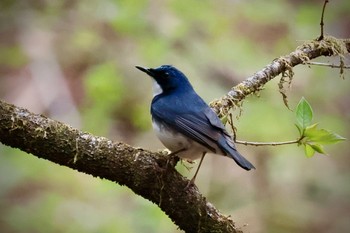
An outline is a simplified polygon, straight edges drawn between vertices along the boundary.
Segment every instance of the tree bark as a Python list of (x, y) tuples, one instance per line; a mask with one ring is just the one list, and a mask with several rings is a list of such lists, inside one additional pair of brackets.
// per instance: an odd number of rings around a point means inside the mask
[(23, 150), (36, 156), (96, 177), (107, 179), (128, 187), (137, 194), (155, 203), (171, 218), (174, 223), (187, 232), (222, 232), (224, 228), (226, 232), (241, 232), (236, 229), (232, 220), (221, 214), (199, 192), (195, 185), (187, 187), (188, 181), (175, 170), (176, 159), (167, 159), (168, 157), (158, 153), (154, 153), (141, 149), (135, 148), (121, 142), (113, 142), (107, 138), (99, 137), (80, 131), (60, 122), (48, 118), (42, 115), (34, 114), (25, 109), (0, 101), (0, 141), (6, 145)]
[[(178, 173), (174, 168), (177, 162), (176, 158), (170, 158), (160, 153), (156, 153), (133, 147), (121, 142), (114, 142), (103, 137), (99, 137), (80, 131), (60, 122), (48, 118), (42, 115), (32, 113), (25, 109), (0, 101), (0, 142), (8, 146), (20, 149), (36, 156), (96, 177), (107, 179), (128, 187), (137, 194), (151, 201), (159, 206), (179, 228), (187, 232), (243, 232), (236, 228), (233, 221), (228, 217), (222, 214), (200, 194), (196, 186), (186, 187), (189, 181)], [(337, 40), (333, 38), (327, 37), (321, 41), (313, 41), (301, 46), (289, 55), (276, 59), (262, 70), (235, 87), (226, 95), (219, 100), (212, 103), (213, 108), (221, 116), (227, 114), (229, 110), (241, 101), (248, 95), (261, 90), (264, 84), (281, 73), (292, 72), (292, 67), (317, 57), (338, 55), (342, 56), (350, 51), (350, 40)]]

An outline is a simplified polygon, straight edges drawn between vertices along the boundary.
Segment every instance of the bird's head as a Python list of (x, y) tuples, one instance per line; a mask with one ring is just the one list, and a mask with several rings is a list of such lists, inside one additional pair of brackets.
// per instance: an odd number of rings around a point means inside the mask
[(138, 66), (136, 66), (136, 68), (144, 72), (153, 78), (156, 84), (159, 85), (160, 90), (157, 90), (157, 86), (155, 90), (155, 95), (162, 93), (168, 93), (177, 90), (184, 91), (188, 90), (192, 90), (192, 87), (187, 78), (183, 73), (174, 67), (170, 65), (163, 65), (157, 68), (146, 68)]

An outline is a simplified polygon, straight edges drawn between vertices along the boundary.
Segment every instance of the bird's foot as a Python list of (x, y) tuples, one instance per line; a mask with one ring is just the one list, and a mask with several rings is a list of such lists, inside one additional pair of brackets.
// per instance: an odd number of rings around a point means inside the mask
[(175, 167), (178, 162), (180, 159), (176, 154), (168, 154), (171, 156), (168, 156), (167, 161), (167, 168), (170, 164), (171, 167)]
[(188, 183), (185, 188), (185, 190), (189, 189), (190, 187), (195, 186), (195, 177), (193, 177)]
[(170, 164), (173, 166), (171, 167), (175, 167), (177, 163), (180, 159), (177, 155), (179, 153), (187, 149), (183, 148), (182, 149), (172, 152), (167, 155), (168, 156), (168, 160), (167, 165)]
[(167, 162), (166, 164), (167, 168), (170, 164), (171, 167), (175, 167), (177, 163), (177, 161), (178, 163), (180, 159), (175, 153), (171, 153), (167, 155)]
[(193, 177), (188, 184), (187, 183), (186, 189), (191, 186), (194, 185), (195, 180), (197, 175), (202, 163), (206, 153), (205, 151), (202, 156), (196, 171)]

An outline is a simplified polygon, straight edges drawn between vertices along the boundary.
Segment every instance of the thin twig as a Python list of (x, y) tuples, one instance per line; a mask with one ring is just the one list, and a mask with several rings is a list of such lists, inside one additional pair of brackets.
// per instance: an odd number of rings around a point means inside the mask
[(233, 140), (236, 141), (236, 130), (237, 130), (233, 123), (232, 114), (233, 113), (229, 113), (229, 123), (231, 127), (233, 134)]
[(295, 140), (280, 142), (252, 142), (236, 140), (235, 143), (238, 144), (248, 145), (255, 146), (273, 146), (286, 145), (299, 143), (301, 139), (297, 139)]
[(305, 62), (305, 65), (311, 65), (324, 66), (333, 68), (337, 68), (350, 69), (350, 66), (348, 66), (344, 65), (344, 66), (332, 64), (327, 63), (315, 62)]
[(324, 39), (324, 14), (326, 6), (326, 4), (330, 1), (326, 0), (325, 0), (322, 11), (320, 26), (321, 26), (321, 34), (319, 38), (318, 37), (318, 41), (320, 41)]

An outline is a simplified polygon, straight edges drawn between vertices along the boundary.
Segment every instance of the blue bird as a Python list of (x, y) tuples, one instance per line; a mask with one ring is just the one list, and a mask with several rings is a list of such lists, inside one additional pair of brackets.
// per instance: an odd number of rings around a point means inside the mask
[(231, 158), (241, 167), (247, 171), (256, 168), (238, 152), (230, 136), (221, 121), (215, 113), (194, 90), (186, 76), (180, 71), (174, 67), (169, 65), (163, 65), (157, 68), (147, 68), (136, 66), (136, 68), (144, 72), (154, 79), (153, 88), (154, 94), (151, 106), (152, 124), (156, 134), (159, 139), (171, 152), (181, 158), (186, 159), (193, 160), (201, 158), (200, 162), (194, 176), (191, 180), (193, 184), (206, 152), (227, 156)]

